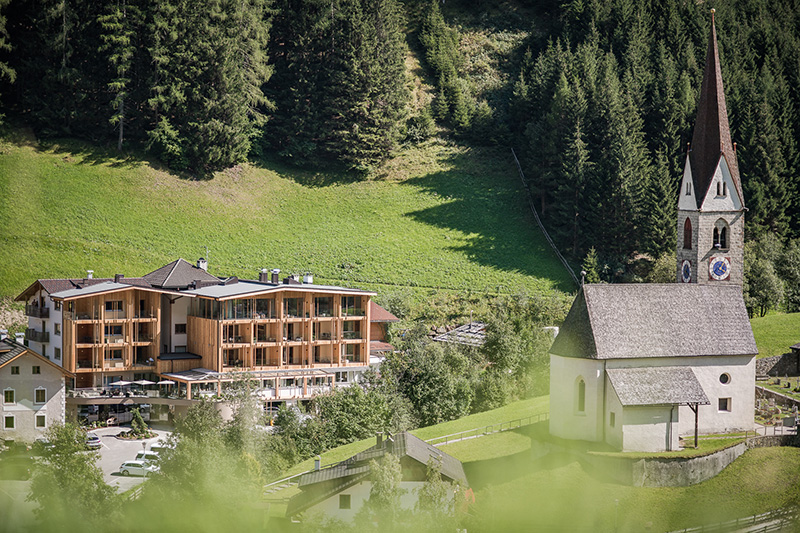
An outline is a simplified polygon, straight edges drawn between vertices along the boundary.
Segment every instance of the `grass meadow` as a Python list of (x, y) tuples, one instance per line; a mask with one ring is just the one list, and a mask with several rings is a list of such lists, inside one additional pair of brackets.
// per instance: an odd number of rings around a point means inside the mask
[(765, 316), (751, 319), (753, 332), (759, 351), (759, 359), (791, 352), (789, 347), (800, 342), (800, 313), (783, 314), (773, 313)]
[(26, 130), (15, 130), (0, 139), (0, 193), (7, 201), (0, 213), (0, 296), (15, 296), (37, 278), (84, 277), (86, 269), (93, 269), (96, 277), (140, 276), (180, 256), (192, 262), (208, 252), (209, 272), (253, 279), (260, 268), (280, 268), (284, 272), (313, 272), (318, 282), (368, 287), (383, 293), (406, 287), (425, 292), (440, 290), (499, 293), (573, 291), (570, 280), (531, 219), (511, 155), (491, 150), (467, 149), (438, 140), (402, 153), (378, 176), (360, 181), (348, 175), (298, 170), (276, 163), (244, 164), (216, 174), (212, 180), (197, 181), (173, 174), (135, 155), (119, 156), (114, 152), (71, 141), (42, 145)]

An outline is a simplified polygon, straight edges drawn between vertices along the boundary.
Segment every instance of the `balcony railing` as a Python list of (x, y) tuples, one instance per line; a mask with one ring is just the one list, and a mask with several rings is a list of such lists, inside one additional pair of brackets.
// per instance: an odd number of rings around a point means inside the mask
[(342, 316), (365, 316), (365, 308), (347, 307), (342, 307)]
[(80, 336), (77, 340), (77, 344), (99, 344), (100, 342), (99, 338), (96, 338), (92, 336)]
[(355, 331), (356, 332), (350, 331), (344, 331), (342, 334), (342, 338), (348, 340), (358, 339), (362, 339), (361, 332)]
[(124, 365), (124, 360), (120, 359), (108, 359), (104, 360), (104, 368), (124, 368), (125, 364)]
[(76, 320), (99, 320), (99, 314), (97, 310), (81, 310), (73, 312), (64, 311), (64, 315), (65, 319)]
[(140, 343), (147, 342), (152, 342), (154, 337), (150, 334), (139, 334), (134, 337), (134, 342)]
[(107, 344), (123, 344), (125, 341), (124, 337), (120, 335), (106, 335), (104, 338), (104, 342)]
[(38, 305), (25, 305), (25, 312), (26, 316), (37, 318), (49, 318), (49, 311), (50, 309), (46, 307), (42, 307)]
[(100, 368), (100, 364), (94, 364), (93, 360), (77, 359), (76, 364), (78, 369), (85, 369)]
[(126, 319), (126, 314), (124, 310), (106, 310), (103, 317), (107, 320), (120, 319)]
[(41, 343), (48, 343), (50, 335), (49, 332), (41, 332), (36, 330), (32, 328), (27, 328), (25, 334), (25, 340)]
[(135, 313), (134, 318), (139, 319), (150, 319), (157, 318), (156, 312), (154, 311), (139, 311)]
[(245, 343), (244, 337), (240, 335), (238, 336), (230, 336), (223, 338), (223, 343), (226, 344), (238, 344)]

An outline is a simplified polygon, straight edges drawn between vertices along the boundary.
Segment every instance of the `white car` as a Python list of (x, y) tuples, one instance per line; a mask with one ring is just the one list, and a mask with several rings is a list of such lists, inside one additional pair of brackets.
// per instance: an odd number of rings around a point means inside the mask
[(134, 475), (141, 476), (147, 476), (147, 475), (158, 471), (158, 466), (150, 465), (147, 462), (139, 460), (134, 460), (132, 461), (127, 461), (121, 464), (119, 471), (120, 474), (124, 476)]

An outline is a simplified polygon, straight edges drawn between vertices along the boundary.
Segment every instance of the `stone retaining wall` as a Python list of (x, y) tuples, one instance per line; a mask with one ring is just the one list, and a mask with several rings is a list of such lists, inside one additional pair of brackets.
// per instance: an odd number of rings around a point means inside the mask
[(790, 353), (756, 360), (756, 375), (778, 377), (788, 375), (796, 375), (800, 374), (800, 356)]
[(588, 471), (606, 480), (610, 479), (619, 484), (641, 487), (671, 487), (688, 486), (703, 482), (716, 476), (747, 450), (753, 448), (780, 446), (800, 447), (800, 435), (776, 435), (768, 436), (752, 437), (741, 443), (700, 457), (657, 457), (640, 459), (592, 454), (581, 454), (578, 459)]
[(757, 398), (774, 399), (776, 404), (787, 407), (797, 406), (800, 410), (800, 400), (781, 394), (765, 388), (756, 386)]

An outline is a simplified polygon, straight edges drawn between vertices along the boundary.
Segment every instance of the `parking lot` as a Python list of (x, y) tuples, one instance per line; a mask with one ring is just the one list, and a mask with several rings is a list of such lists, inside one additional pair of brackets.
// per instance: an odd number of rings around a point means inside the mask
[(152, 428), (157, 437), (141, 441), (130, 441), (117, 438), (117, 434), (129, 428), (123, 427), (109, 427), (96, 429), (91, 432), (97, 435), (101, 442), (100, 455), (97, 463), (103, 473), (106, 483), (117, 488), (117, 492), (124, 492), (143, 482), (144, 478), (135, 476), (125, 477), (118, 473), (120, 465), (126, 461), (135, 459), (137, 453), (145, 449), (150, 450), (152, 445), (160, 439), (166, 439), (170, 434), (169, 430)]

